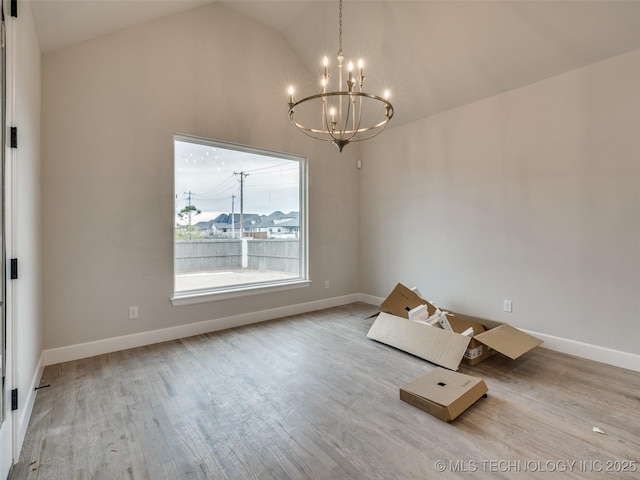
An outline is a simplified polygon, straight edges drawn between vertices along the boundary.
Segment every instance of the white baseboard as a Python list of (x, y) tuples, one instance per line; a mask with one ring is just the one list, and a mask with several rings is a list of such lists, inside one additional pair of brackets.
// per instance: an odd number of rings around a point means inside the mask
[(342, 296), (266, 310), (237, 315), (190, 324), (127, 335), (62, 347), (44, 350), (43, 357), (45, 366), (138, 347), (221, 330), (304, 313), (351, 303), (359, 301), (359, 294)]
[(544, 341), (542, 347), (555, 351), (627, 369), (640, 372), (640, 355), (616, 350), (609, 348), (568, 339), (531, 331), (522, 330)]
[[(616, 350), (605, 347), (594, 345), (563, 338), (532, 331), (522, 330), (544, 341), (542, 346), (551, 350), (607, 364), (618, 367), (640, 372), (640, 355)], [(359, 294), (359, 300), (369, 304), (379, 306), (384, 300), (384, 298), (363, 294)]]
[[(260, 311), (201, 322), (90, 342), (45, 350), (41, 358), (41, 365), (44, 366), (162, 342), (279, 318), (347, 304), (359, 301), (377, 306), (381, 304), (384, 298), (360, 293)], [(556, 351), (635, 371), (640, 371), (640, 355), (576, 341), (536, 332), (526, 331), (544, 341), (543, 347)]]
[(359, 298), (359, 301), (372, 305), (376, 306), (380, 306), (384, 300), (384, 298), (383, 298), (361, 293), (358, 298)]
[(30, 386), (26, 394), (26, 398), (24, 406), (19, 413), (17, 431), (17, 437), (15, 441), (17, 442), (16, 451), (20, 452), (24, 441), (27, 429), (34, 405), (36, 396), (36, 387), (38, 387), (44, 370), (44, 352), (42, 352)]

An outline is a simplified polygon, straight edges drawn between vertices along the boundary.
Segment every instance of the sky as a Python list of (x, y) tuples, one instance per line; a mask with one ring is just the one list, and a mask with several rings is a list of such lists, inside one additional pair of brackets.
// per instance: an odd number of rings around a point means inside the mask
[(192, 204), (203, 213), (192, 218), (193, 223), (210, 220), (222, 213), (240, 213), (241, 199), (241, 177), (243, 180), (243, 212), (267, 215), (278, 210), (286, 213), (300, 210), (299, 205), (300, 193), (299, 186), (300, 170), (298, 161), (184, 141), (175, 140), (175, 179), (176, 213), (189, 204), (189, 196)]

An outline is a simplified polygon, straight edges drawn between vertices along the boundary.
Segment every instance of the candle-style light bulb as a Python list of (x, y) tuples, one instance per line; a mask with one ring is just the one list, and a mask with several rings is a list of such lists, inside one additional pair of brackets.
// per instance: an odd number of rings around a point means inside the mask
[(351, 92), (355, 83), (354, 79), (353, 78), (353, 62), (350, 61), (348, 64), (348, 78), (347, 82), (348, 90)]
[[(323, 81), (322, 86), (324, 87), (328, 86), (329, 82), (329, 79), (330, 75), (328, 71), (328, 67), (329, 61), (327, 56), (324, 56), (323, 61), (324, 70), (323, 77), (322, 76)], [(326, 93), (326, 88), (322, 91)]]
[[(384, 106), (385, 115), (387, 118), (387, 122), (390, 118), (391, 109), (390, 104), (386, 103)], [(385, 90), (384, 95), (385, 100), (388, 102), (389, 100), (390, 94), (389, 90)]]
[(293, 86), (289, 86), (288, 93), (289, 91), (289, 103), (291, 104), (295, 103), (293, 101), (293, 96), (294, 90)]
[(362, 88), (364, 83), (365, 77), (363, 71), (363, 69), (364, 63), (362, 59), (359, 59), (358, 63), (359, 73), (359, 85), (361, 90)]

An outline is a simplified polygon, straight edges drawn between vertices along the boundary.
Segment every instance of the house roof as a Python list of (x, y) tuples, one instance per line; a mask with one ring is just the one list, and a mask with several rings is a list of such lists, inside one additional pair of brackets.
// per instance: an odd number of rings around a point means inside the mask
[(260, 226), (260, 228), (285, 227), (299, 227), (299, 212), (290, 212), (286, 214), (282, 212), (277, 211), (262, 219)]
[(199, 228), (201, 230), (208, 230), (213, 226), (214, 222), (215, 221), (212, 220), (208, 221), (203, 221), (197, 222), (194, 226)]
[[(299, 227), (299, 212), (294, 212), (284, 213), (280, 211), (276, 211), (268, 215), (263, 215), (251, 213), (245, 213), (243, 216), (244, 229), (253, 228), (288, 227)], [(218, 229), (223, 230), (227, 230), (231, 228), (240, 229), (240, 213), (234, 213), (234, 218), (235, 222), (232, 222), (232, 214), (222, 213), (212, 220), (205, 222), (199, 222), (195, 225), (203, 229), (208, 229), (213, 225)]]

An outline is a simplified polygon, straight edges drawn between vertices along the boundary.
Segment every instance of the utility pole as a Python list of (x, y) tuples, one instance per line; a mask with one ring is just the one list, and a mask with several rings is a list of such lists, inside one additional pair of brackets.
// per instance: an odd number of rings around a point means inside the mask
[[(194, 195), (194, 193), (190, 191), (188, 192), (184, 192), (185, 195), (187, 195), (188, 202), (188, 206), (191, 207), (191, 203), (192, 195)], [(192, 212), (190, 208), (188, 211), (189, 226), (192, 226)]]
[(243, 219), (243, 215), (244, 211), (243, 204), (244, 197), (243, 190), (244, 181), (245, 177), (249, 176), (249, 174), (242, 171), (240, 172), (234, 172), (234, 175), (240, 175), (240, 238), (243, 238), (243, 226), (244, 228)]
[(232, 238), (235, 238), (235, 212), (234, 214), (235, 201), (236, 195), (234, 194), (233, 193), (231, 198), (232, 200), (232, 214), (231, 218), (232, 230)]

